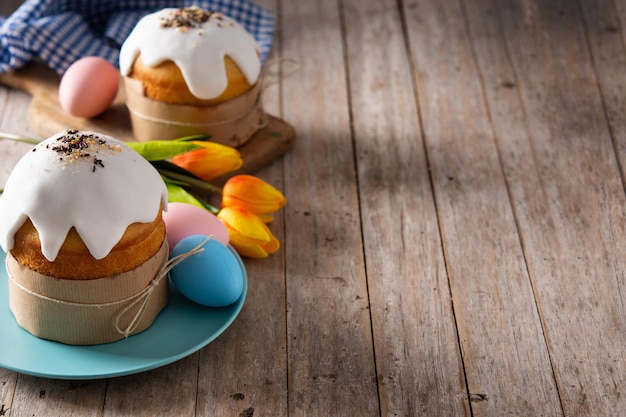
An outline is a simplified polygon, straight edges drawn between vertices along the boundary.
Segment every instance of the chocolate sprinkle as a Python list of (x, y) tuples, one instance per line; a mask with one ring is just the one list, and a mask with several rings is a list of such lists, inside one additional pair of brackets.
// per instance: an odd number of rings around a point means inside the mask
[(92, 158), (92, 172), (95, 172), (97, 168), (105, 168), (104, 160), (99, 157), (99, 153), (105, 151), (109, 153), (122, 150), (119, 145), (109, 145), (106, 140), (92, 133), (82, 133), (77, 130), (67, 130), (65, 134), (56, 139), (56, 144), (52, 145), (46, 145), (46, 149), (50, 149), (59, 155), (59, 160), (65, 163), (69, 163), (76, 160)]
[(160, 26), (163, 28), (178, 28), (184, 30), (191, 28), (195, 28), (200, 26), (207, 21), (213, 16), (220, 20), (222, 19), (221, 13), (204, 10), (195, 5), (191, 7), (184, 7), (171, 12), (168, 17), (161, 18)]

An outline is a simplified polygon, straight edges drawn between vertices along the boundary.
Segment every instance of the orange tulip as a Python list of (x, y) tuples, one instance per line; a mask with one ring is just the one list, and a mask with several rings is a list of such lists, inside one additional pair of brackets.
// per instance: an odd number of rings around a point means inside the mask
[(253, 258), (264, 258), (278, 250), (280, 246), (279, 242), (260, 218), (245, 208), (235, 206), (233, 207), (225, 207), (218, 213), (218, 217), (226, 227), (229, 233), (230, 243), (240, 255)]
[(274, 213), (286, 204), (286, 199), (281, 192), (268, 183), (256, 177), (248, 175), (237, 175), (229, 179), (224, 186), (222, 192), (222, 207), (232, 207), (234, 206), (243, 207), (263, 218), (268, 217), (263, 215)]
[(205, 181), (209, 181), (222, 175), (240, 168), (243, 163), (240, 153), (235, 148), (208, 141), (193, 141), (191, 142), (203, 148), (195, 150), (178, 155), (172, 158), (172, 162), (176, 165), (189, 171)]

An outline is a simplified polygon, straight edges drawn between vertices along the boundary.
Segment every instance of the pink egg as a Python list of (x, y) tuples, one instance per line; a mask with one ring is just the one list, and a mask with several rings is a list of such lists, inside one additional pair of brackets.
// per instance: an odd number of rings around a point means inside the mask
[(177, 202), (168, 203), (168, 211), (163, 213), (163, 217), (166, 227), (166, 237), (171, 251), (181, 240), (189, 236), (196, 235), (214, 236), (221, 244), (228, 245), (229, 241), (228, 231), (221, 221), (214, 215), (205, 209), (190, 204)]
[(99, 115), (109, 108), (117, 95), (119, 84), (119, 72), (113, 65), (103, 58), (91, 56), (79, 59), (68, 68), (61, 79), (59, 87), (59, 99), (62, 109), (71, 115), (85, 118), (89, 118)]

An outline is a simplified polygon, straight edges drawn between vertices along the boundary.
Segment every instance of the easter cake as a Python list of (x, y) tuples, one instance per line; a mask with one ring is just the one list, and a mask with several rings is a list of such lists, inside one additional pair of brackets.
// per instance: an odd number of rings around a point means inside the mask
[(134, 134), (139, 141), (165, 137), (172, 138), (198, 133), (209, 134), (214, 141), (231, 146), (238, 146), (246, 142), (263, 124), (265, 116), (259, 102), (260, 78), (261, 70), (260, 49), (254, 37), (234, 20), (220, 13), (208, 11), (195, 6), (176, 9), (167, 8), (148, 15), (141, 19), (123, 44), (120, 53), (120, 70), (125, 82), (128, 107), (130, 111)]
[(121, 142), (108, 136), (85, 131), (64, 131), (38, 144), (20, 160), (8, 179), (3, 193), (0, 197), (0, 245), (7, 254), (6, 266), (9, 278), (9, 302), (11, 310), (19, 325), (37, 336), (70, 344), (90, 344), (110, 342), (145, 330), (167, 303), (167, 279), (160, 279), (159, 274), (168, 257), (168, 252), (162, 210), (167, 208), (167, 190), (157, 171), (141, 156)]

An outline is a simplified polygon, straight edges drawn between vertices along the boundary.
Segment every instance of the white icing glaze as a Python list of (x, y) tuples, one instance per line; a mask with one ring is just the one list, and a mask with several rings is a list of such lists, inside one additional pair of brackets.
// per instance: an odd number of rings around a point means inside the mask
[(227, 87), (228, 83), (224, 60), (225, 56), (229, 56), (239, 67), (249, 84), (254, 84), (259, 77), (261, 66), (259, 55), (260, 49), (255, 39), (238, 23), (232, 19), (220, 14), (213, 14), (210, 19), (196, 27), (182, 29), (180, 28), (162, 27), (161, 22), (178, 9), (166, 8), (142, 18), (122, 45), (119, 62), (121, 75), (128, 76), (136, 57), (141, 52), (141, 59), (146, 66), (153, 67), (167, 60), (173, 61), (179, 68), (192, 94), (201, 99), (212, 99), (222, 94)]
[[(0, 245), (6, 253), (14, 247), (14, 235), (29, 217), (40, 236), (43, 254), (50, 262), (55, 259), (70, 229), (74, 227), (94, 258), (103, 259), (121, 238), (129, 225), (136, 222), (147, 223), (154, 221), (160, 209), (167, 207), (167, 190), (163, 181), (154, 167), (136, 152), (121, 142), (102, 134), (80, 131), (73, 135), (62, 132), (38, 144), (19, 161), (7, 180), (4, 192), (0, 197)], [(59, 138), (82, 135), (92, 135), (106, 142), (88, 141), (88, 147), (72, 154), (54, 149), (62, 143)]]

